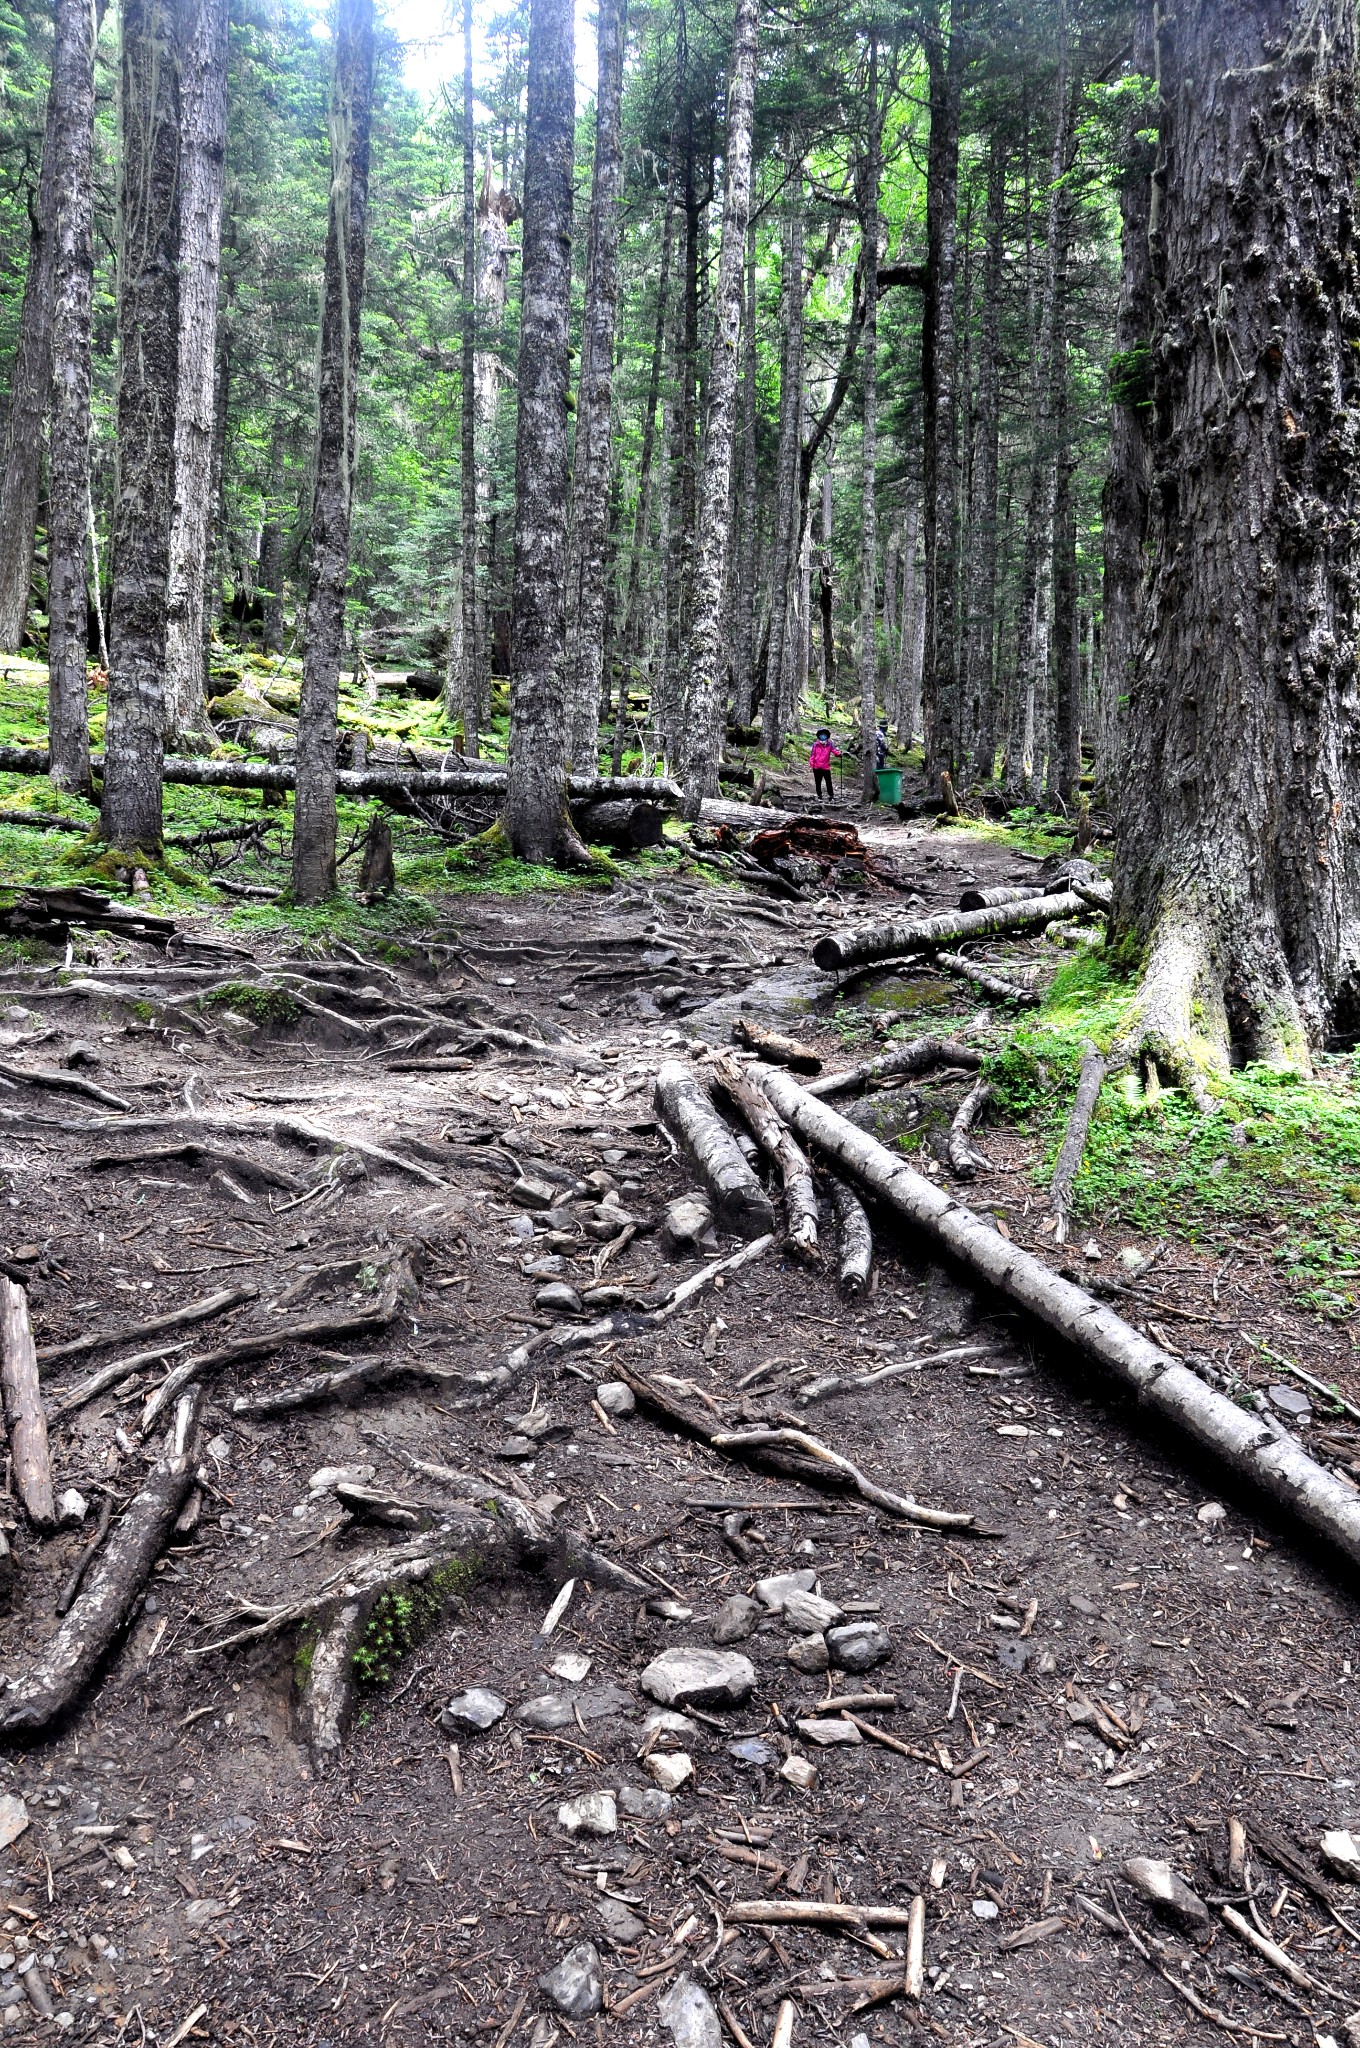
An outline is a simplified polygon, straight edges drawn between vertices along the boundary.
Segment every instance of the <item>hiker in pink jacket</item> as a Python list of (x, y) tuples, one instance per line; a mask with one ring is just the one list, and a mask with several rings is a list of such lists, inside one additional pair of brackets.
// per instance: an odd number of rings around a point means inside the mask
[(840, 758), (840, 751), (832, 741), (829, 729), (819, 728), (808, 759), (814, 776), (814, 797), (820, 797), (823, 793), (822, 785), (825, 781), (825, 794), (828, 800), (833, 799), (833, 785), (830, 761)]

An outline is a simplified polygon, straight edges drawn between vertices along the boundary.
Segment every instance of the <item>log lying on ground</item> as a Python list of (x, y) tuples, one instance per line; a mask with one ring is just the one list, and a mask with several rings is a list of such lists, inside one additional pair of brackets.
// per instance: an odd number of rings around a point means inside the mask
[(126, 1623), (194, 1483), (192, 1445), (197, 1423), (198, 1391), (181, 1403), (167, 1446), (123, 1514), (103, 1552), (89, 1572), (84, 1589), (53, 1638), (0, 1703), (0, 1733), (27, 1736), (41, 1733), (73, 1708)]
[(952, 1120), (945, 1147), (948, 1168), (957, 1179), (974, 1180), (980, 1167), (987, 1163), (971, 1144), (971, 1133), (982, 1116), (992, 1096), (991, 1086), (980, 1077), (964, 1097)]
[(1036, 1007), (1042, 999), (1039, 992), (1013, 983), (986, 970), (964, 956), (948, 951), (939, 951), (933, 957), (934, 963), (957, 977), (967, 981), (995, 1000), (1009, 1003), (1021, 1007)]
[[(99, 1349), (135, 1343), (209, 1320), (256, 1297), (258, 1289), (253, 1283), (229, 1287), (189, 1303), (178, 1309), (137, 1323), (87, 1333), (81, 1337), (40, 1349), (37, 1354), (40, 1365), (46, 1366)], [(115, 1128), (102, 1123), (100, 1129)]]
[(38, 1371), (25, 1290), (8, 1277), (0, 1277), (0, 1376), (3, 1380), (4, 1409), (8, 1420), (14, 1479), (24, 1511), (35, 1528), (48, 1531), (55, 1526), (56, 1518), (45, 1413), (39, 1387)]
[(959, 909), (966, 912), (1029, 901), (1049, 893), (1043, 883), (1029, 885), (969, 887), (960, 892)]
[(821, 1055), (804, 1043), (768, 1029), (743, 1016), (739, 1016), (733, 1024), (732, 1035), (735, 1042), (752, 1051), (768, 1062), (788, 1067), (791, 1071), (813, 1075), (820, 1073), (823, 1063)]
[(605, 801), (572, 805), (572, 820), (581, 836), (588, 842), (603, 844), (626, 850), (637, 850), (662, 844), (664, 836), (664, 813), (656, 804), (640, 799), (614, 798)]
[(730, 1130), (688, 1066), (676, 1061), (666, 1061), (657, 1074), (654, 1095), (655, 1112), (678, 1143), (711, 1194), (720, 1226), (752, 1240), (773, 1230), (774, 1212), (769, 1198), (741, 1152)]
[[(493, 764), (478, 763), (478, 767), (432, 771), (378, 767), (361, 770), (337, 770), (336, 786), (341, 795), (382, 797), (454, 797), (460, 795), (499, 796), (507, 787), (507, 769)], [(162, 780), (177, 785), (290, 791), (296, 787), (296, 767), (259, 761), (168, 756), (164, 763)], [(569, 776), (567, 790), (571, 799), (648, 798), (655, 802), (678, 803), (682, 793), (679, 785), (665, 777), (617, 776)], [(0, 746), (0, 773), (45, 774), (50, 770), (47, 749)], [(104, 755), (95, 753), (90, 761), (94, 774), (103, 775)], [(769, 813), (761, 813), (764, 822), (770, 822)]]
[(721, 1054), (712, 1065), (717, 1084), (732, 1103), (761, 1149), (778, 1169), (784, 1191), (789, 1249), (808, 1263), (820, 1263), (819, 1212), (809, 1161), (778, 1114), (731, 1054)]
[(840, 1178), (830, 1177), (830, 1195), (838, 1232), (839, 1280), (842, 1293), (849, 1299), (855, 1299), (864, 1293), (868, 1285), (872, 1267), (873, 1251), (872, 1231), (867, 1213), (853, 1191)]
[(781, 809), (718, 798), (704, 798), (700, 804), (699, 823), (705, 826), (726, 826), (739, 831), (758, 831), (786, 826), (801, 814)]
[(886, 1052), (848, 1069), (820, 1077), (808, 1084), (808, 1092), (816, 1097), (856, 1091), (875, 1081), (897, 1076), (924, 1073), (935, 1067), (946, 1066), (975, 1071), (981, 1066), (982, 1054), (961, 1042), (926, 1036), (893, 1046)]
[(942, 912), (923, 919), (870, 925), (859, 930), (845, 929), (822, 936), (813, 947), (814, 965), (826, 972), (841, 972), (880, 961), (953, 946), (962, 941), (1003, 932), (1039, 929), (1059, 919), (1089, 914), (1090, 906), (1073, 890), (979, 910)]
[(821, 1102), (778, 1069), (760, 1070), (760, 1085), (797, 1133), (978, 1279), (1025, 1310), (1128, 1387), (1143, 1408), (1180, 1431), (1354, 1563), (1360, 1563), (1360, 1495), (1350, 1492), (1286, 1433), (1277, 1437), (1262, 1419), (1241, 1409), (1083, 1290), (1065, 1280)]
[(1050, 1210), (1055, 1219), (1055, 1242), (1065, 1242), (1075, 1179), (1083, 1158), (1091, 1119), (1106, 1076), (1107, 1065), (1104, 1057), (1089, 1040), (1084, 1049), (1077, 1088), (1050, 1185)]

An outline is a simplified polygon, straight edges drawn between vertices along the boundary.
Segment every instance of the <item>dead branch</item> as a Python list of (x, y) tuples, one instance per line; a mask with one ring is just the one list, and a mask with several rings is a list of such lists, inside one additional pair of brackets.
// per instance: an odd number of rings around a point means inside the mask
[(713, 1071), (719, 1087), (735, 1107), (758, 1144), (779, 1170), (784, 1191), (789, 1249), (808, 1263), (820, 1263), (819, 1211), (809, 1162), (787, 1127), (732, 1055), (724, 1052), (713, 1062)]
[(102, 1348), (131, 1343), (201, 1323), (255, 1298), (259, 1290), (253, 1283), (228, 1288), (186, 1304), (182, 1308), (133, 1324), (92, 1332), (60, 1344), (41, 1348), (37, 1353), (39, 1365), (46, 1366)]
[(923, 1073), (936, 1066), (951, 1066), (975, 1072), (982, 1064), (982, 1054), (960, 1042), (926, 1036), (891, 1047), (888, 1051), (848, 1069), (822, 1076), (808, 1084), (807, 1093), (819, 1098), (860, 1089), (873, 1082), (895, 1076)]
[(0, 1079), (54, 1092), (70, 1094), (97, 1102), (106, 1107), (123, 1112), (130, 1110), (130, 1104), (124, 1099), (73, 1073), (45, 1068), (26, 1068), (0, 1061)]
[(841, 1179), (829, 1177), (830, 1195), (837, 1226), (839, 1258), (839, 1280), (842, 1293), (851, 1300), (863, 1294), (869, 1283), (873, 1256), (872, 1232), (867, 1214), (855, 1193)]
[(1083, 1158), (1092, 1116), (1106, 1076), (1107, 1067), (1104, 1057), (1089, 1040), (1084, 1049), (1077, 1088), (1050, 1185), (1050, 1209), (1056, 1221), (1055, 1242), (1063, 1243), (1066, 1237), (1074, 1182)]
[(100, 1171), (135, 1165), (157, 1166), (181, 1161), (191, 1166), (224, 1171), (244, 1185), (298, 1192), (304, 1184), (295, 1177), (233, 1150), (190, 1140), (175, 1145), (147, 1148), (119, 1154), (98, 1154), (87, 1162), (91, 1171)]
[(947, 1162), (952, 1175), (961, 1180), (974, 1180), (980, 1167), (988, 1163), (970, 1142), (971, 1133), (983, 1114), (992, 1096), (992, 1089), (986, 1080), (979, 1078), (965, 1096), (954, 1116), (946, 1143)]
[(956, 977), (967, 981), (994, 1000), (1025, 1008), (1036, 1007), (1042, 999), (1038, 991), (1011, 982), (981, 967), (964, 956), (950, 951), (939, 951), (934, 956), (934, 963)]
[(814, 1381), (798, 1390), (795, 1397), (800, 1405), (837, 1393), (849, 1391), (857, 1392), (903, 1378), (926, 1367), (992, 1356), (994, 1349), (993, 1345), (983, 1343), (959, 1346), (886, 1365), (864, 1375), (833, 1375)]
[(772, 1064), (783, 1065), (796, 1072), (814, 1075), (821, 1071), (823, 1064), (821, 1055), (804, 1043), (763, 1027), (745, 1016), (739, 1016), (734, 1023), (732, 1033), (734, 1040)]

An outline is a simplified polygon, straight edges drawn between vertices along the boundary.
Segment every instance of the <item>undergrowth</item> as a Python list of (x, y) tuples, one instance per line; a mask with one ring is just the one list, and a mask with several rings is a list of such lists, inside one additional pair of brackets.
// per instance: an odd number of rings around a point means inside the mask
[(402, 1659), (430, 1635), (450, 1601), (469, 1592), (478, 1574), (476, 1560), (452, 1559), (437, 1568), (426, 1581), (382, 1593), (374, 1606), (362, 1639), (351, 1660), (356, 1681), (372, 1686), (389, 1683)]

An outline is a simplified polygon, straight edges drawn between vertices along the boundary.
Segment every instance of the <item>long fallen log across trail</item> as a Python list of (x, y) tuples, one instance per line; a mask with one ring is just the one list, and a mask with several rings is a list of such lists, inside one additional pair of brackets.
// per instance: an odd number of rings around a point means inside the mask
[(1349, 1491), (1288, 1435), (1275, 1436), (1262, 1418), (1242, 1410), (1085, 1291), (1006, 1238), (976, 1212), (956, 1200), (801, 1087), (781, 1069), (760, 1067), (751, 1073), (797, 1134), (979, 1280), (1037, 1318), (1068, 1344), (1107, 1370), (1136, 1396), (1141, 1407), (1169, 1423), (1354, 1563), (1360, 1563), (1360, 1495)]
[[(337, 792), (353, 796), (455, 797), (461, 795), (498, 796), (506, 790), (508, 770), (494, 765), (481, 764), (475, 769), (434, 771), (382, 767), (336, 771)], [(296, 769), (288, 765), (249, 760), (167, 756), (161, 779), (176, 785), (290, 791), (296, 788)], [(570, 776), (566, 791), (572, 799), (644, 798), (673, 805), (683, 795), (679, 785), (665, 777), (617, 776)], [(49, 773), (48, 750), (5, 746), (0, 747), (0, 772), (39, 775)], [(103, 773), (104, 756), (97, 753), (90, 758), (95, 776)]]
[(655, 1112), (684, 1152), (713, 1198), (715, 1214), (722, 1227), (752, 1240), (773, 1230), (774, 1208), (729, 1130), (689, 1066), (677, 1061), (666, 1061), (657, 1072), (654, 1095)]
[(961, 1042), (927, 1036), (902, 1043), (851, 1068), (820, 1076), (808, 1084), (807, 1092), (816, 1097), (856, 1091), (873, 1082), (895, 1077), (924, 1073), (935, 1067), (948, 1066), (975, 1072), (982, 1065), (982, 1054)]
[(779, 1170), (784, 1191), (789, 1249), (808, 1263), (820, 1263), (819, 1212), (810, 1165), (801, 1148), (762, 1092), (747, 1079), (744, 1067), (730, 1054), (724, 1053), (713, 1062), (713, 1071), (720, 1089), (730, 1100), (762, 1150)]
[(885, 923), (827, 933), (812, 947), (815, 966), (826, 972), (842, 972), (879, 961), (955, 946), (959, 942), (1004, 932), (1034, 930), (1060, 919), (1089, 915), (1093, 906), (1074, 891), (1063, 892), (972, 911), (946, 911), (918, 920)]
[(194, 1483), (192, 1447), (197, 1425), (199, 1394), (197, 1388), (180, 1403), (165, 1449), (123, 1514), (105, 1548), (90, 1570), (83, 1589), (58, 1631), (0, 1703), (0, 1734), (36, 1736), (71, 1710), (121, 1632)]

